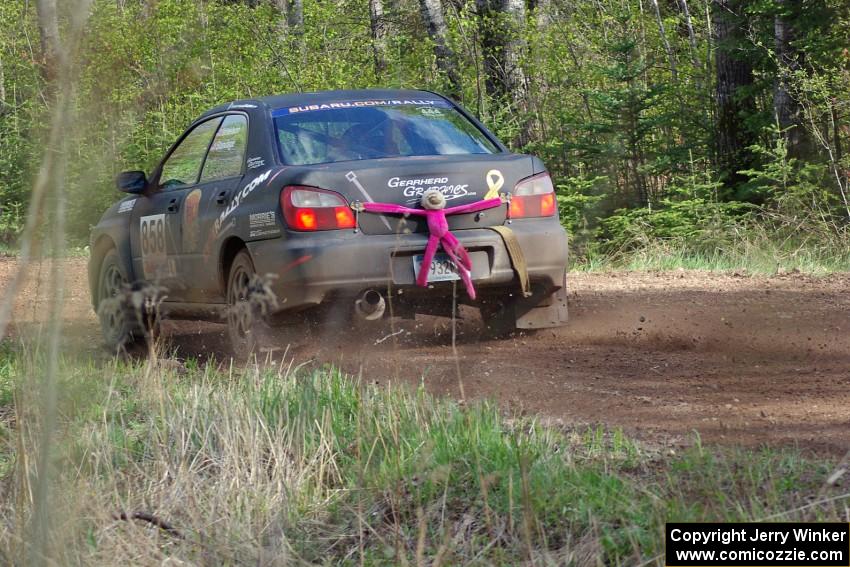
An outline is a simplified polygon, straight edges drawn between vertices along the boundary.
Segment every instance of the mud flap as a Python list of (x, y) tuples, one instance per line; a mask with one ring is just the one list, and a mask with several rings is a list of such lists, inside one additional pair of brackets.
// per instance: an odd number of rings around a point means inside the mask
[(521, 301), (515, 306), (516, 318), (516, 329), (532, 329), (560, 327), (566, 325), (568, 318), (567, 293), (565, 287), (561, 287), (558, 291), (533, 306)]

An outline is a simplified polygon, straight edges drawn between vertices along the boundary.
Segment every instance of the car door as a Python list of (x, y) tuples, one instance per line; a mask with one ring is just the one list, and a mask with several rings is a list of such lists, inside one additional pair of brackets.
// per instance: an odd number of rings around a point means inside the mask
[(166, 288), (167, 301), (185, 301), (187, 288), (179, 262), (179, 258), (182, 251), (182, 219), (181, 212), (187, 196), (198, 183), (203, 162), (222, 117), (217, 117), (198, 124), (188, 131), (172, 149), (150, 181), (154, 188), (138, 199), (134, 207), (130, 233), (134, 270), (145, 281)]
[(224, 301), (219, 289), (218, 274), (217, 240), (220, 232), (216, 230), (216, 221), (230, 202), (236, 190), (242, 182), (245, 174), (245, 161), (248, 133), (248, 117), (242, 113), (232, 113), (224, 117), (215, 135), (202, 167), (199, 184), (186, 195), (182, 218), (182, 237), (180, 263), (181, 278), (187, 283), (186, 301), (206, 303)]

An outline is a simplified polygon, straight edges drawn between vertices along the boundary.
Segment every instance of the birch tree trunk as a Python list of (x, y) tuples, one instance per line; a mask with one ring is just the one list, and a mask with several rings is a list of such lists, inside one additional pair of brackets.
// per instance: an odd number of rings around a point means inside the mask
[(553, 4), (551, 0), (529, 0), (528, 5), (529, 11), (533, 12), (535, 21), (538, 28), (542, 30), (551, 24), (553, 20), (553, 16), (552, 12), (553, 8)]
[(687, 0), (679, 0), (679, 2), (685, 21), (688, 32), (690, 52), (695, 69), (701, 69), (702, 67), (701, 63), (697, 55), (698, 50), (697, 43)]
[(370, 25), (375, 75), (379, 79), (383, 76), (387, 68), (387, 33), (383, 1), (381, 0), (369, 0), (369, 5)]
[(753, 135), (743, 126), (744, 118), (756, 110), (752, 97), (744, 97), (743, 90), (753, 84), (753, 69), (749, 60), (736, 51), (745, 38), (741, 19), (737, 14), (742, 0), (714, 0), (712, 7), (712, 19), (715, 43), (716, 88), (715, 92), (716, 114), (716, 140), (717, 164), (721, 172), (726, 174), (726, 186), (731, 187), (744, 180), (738, 172), (751, 166), (752, 157), (746, 148), (756, 142)]
[(667, 55), (671, 73), (671, 76), (674, 84), (678, 84), (678, 74), (676, 62), (674, 54), (666, 35), (666, 31), (660, 11), (658, 0), (651, 0), (653, 7), (662, 42)]
[(43, 62), (42, 67), (42, 74), (48, 84), (54, 84), (57, 78), (60, 64), (61, 53), (56, 0), (36, 0), (37, 17)]
[(448, 82), (448, 94), (455, 98), (460, 98), (462, 87), (456, 54), (448, 45), (448, 30), (443, 13), (442, 0), (419, 0), (420, 11), (423, 21), (427, 27), (429, 36), (433, 44), (437, 67), (445, 75)]
[(526, 8), (524, 0), (503, 0), (502, 10), (508, 18), (506, 33), (503, 35), (504, 39), (503, 49), (504, 57), (503, 61), (505, 80), (505, 86), (513, 102), (523, 104), (525, 100), (526, 88), (526, 78), (521, 64), (525, 43), (522, 34), (526, 19)]
[(289, 7), (286, 15), (288, 24), (293, 33), (300, 36), (303, 32), (303, 27), (304, 23), (303, 18), (303, 0), (289, 0)]
[(274, 4), (278, 9), (282, 16), (281, 23), (281, 31), (287, 30), (296, 35), (303, 33), (303, 0), (274, 0)]

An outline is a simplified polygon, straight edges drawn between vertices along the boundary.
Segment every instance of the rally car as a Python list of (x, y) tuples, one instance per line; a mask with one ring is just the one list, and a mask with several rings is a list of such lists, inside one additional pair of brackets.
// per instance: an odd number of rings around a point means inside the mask
[[(553, 327), (566, 322), (567, 236), (560, 223), (552, 181), (539, 158), (511, 153), (488, 129), (455, 102), (432, 92), (407, 90), (352, 90), (290, 94), (235, 101), (207, 111), (188, 127), (149, 176), (139, 170), (120, 174), (117, 187), (130, 195), (108, 209), (92, 232), (89, 280), (92, 300), (108, 344), (115, 347), (145, 333), (152, 323), (151, 306), (157, 305), (157, 315), (225, 321), (233, 348), (243, 352), (255, 346), (254, 325), (259, 322), (295, 320), (297, 313), (349, 312), (360, 319), (380, 319), (388, 315), (387, 302), (393, 301), (392, 315), (412, 317), (417, 313), (450, 314), (453, 293), (459, 302), (479, 306), (486, 325), (499, 329)], [(469, 278), (477, 291), (474, 301), (457, 283), (460, 267), (441, 250), (428, 267), (421, 264), (430, 229), (424, 218), (416, 215), (366, 212), (362, 203), (386, 203), (418, 208), (424, 194), (435, 194), (450, 207), (499, 196), (505, 206), (446, 217), (448, 228), (470, 255)], [(422, 270), (429, 271), (425, 288), (414, 284)]]

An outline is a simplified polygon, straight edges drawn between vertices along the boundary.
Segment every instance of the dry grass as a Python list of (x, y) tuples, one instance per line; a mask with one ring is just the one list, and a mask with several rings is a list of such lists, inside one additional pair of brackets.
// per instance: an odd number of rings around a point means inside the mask
[[(636, 444), (617, 431), (558, 431), (527, 419), (511, 419), (489, 404), (462, 406), (408, 389), (371, 387), (329, 368), (199, 366), (160, 362), (96, 364), (85, 360), (65, 360), (60, 367), (58, 422), (52, 457), (56, 474), (51, 478), (49, 508), (51, 521), (48, 543), (33, 556), (31, 529), (34, 469), (40, 423), (36, 391), (26, 387), (39, 377), (44, 363), (39, 354), (5, 347), (0, 370), (2, 499), (0, 503), (0, 563), (18, 563), (26, 557), (57, 565), (195, 564), (216, 565), (387, 564), (431, 565), (474, 564), (626, 564), (659, 559), (664, 521), (753, 519), (775, 514), (785, 518), (816, 517), (848, 521), (846, 487), (825, 485), (835, 463), (805, 458), (797, 451), (707, 451), (698, 446), (682, 456), (672, 457)], [(825, 503), (797, 511), (815, 497)]]
[(618, 249), (581, 258), (571, 268), (581, 270), (658, 270), (691, 269), (767, 274), (798, 272), (816, 275), (850, 271), (850, 225), (824, 221), (811, 214), (783, 215), (765, 213), (756, 221), (743, 221), (722, 226), (719, 230), (709, 224), (696, 234), (687, 237), (661, 238), (653, 234), (651, 230), (633, 226), (633, 235)]

